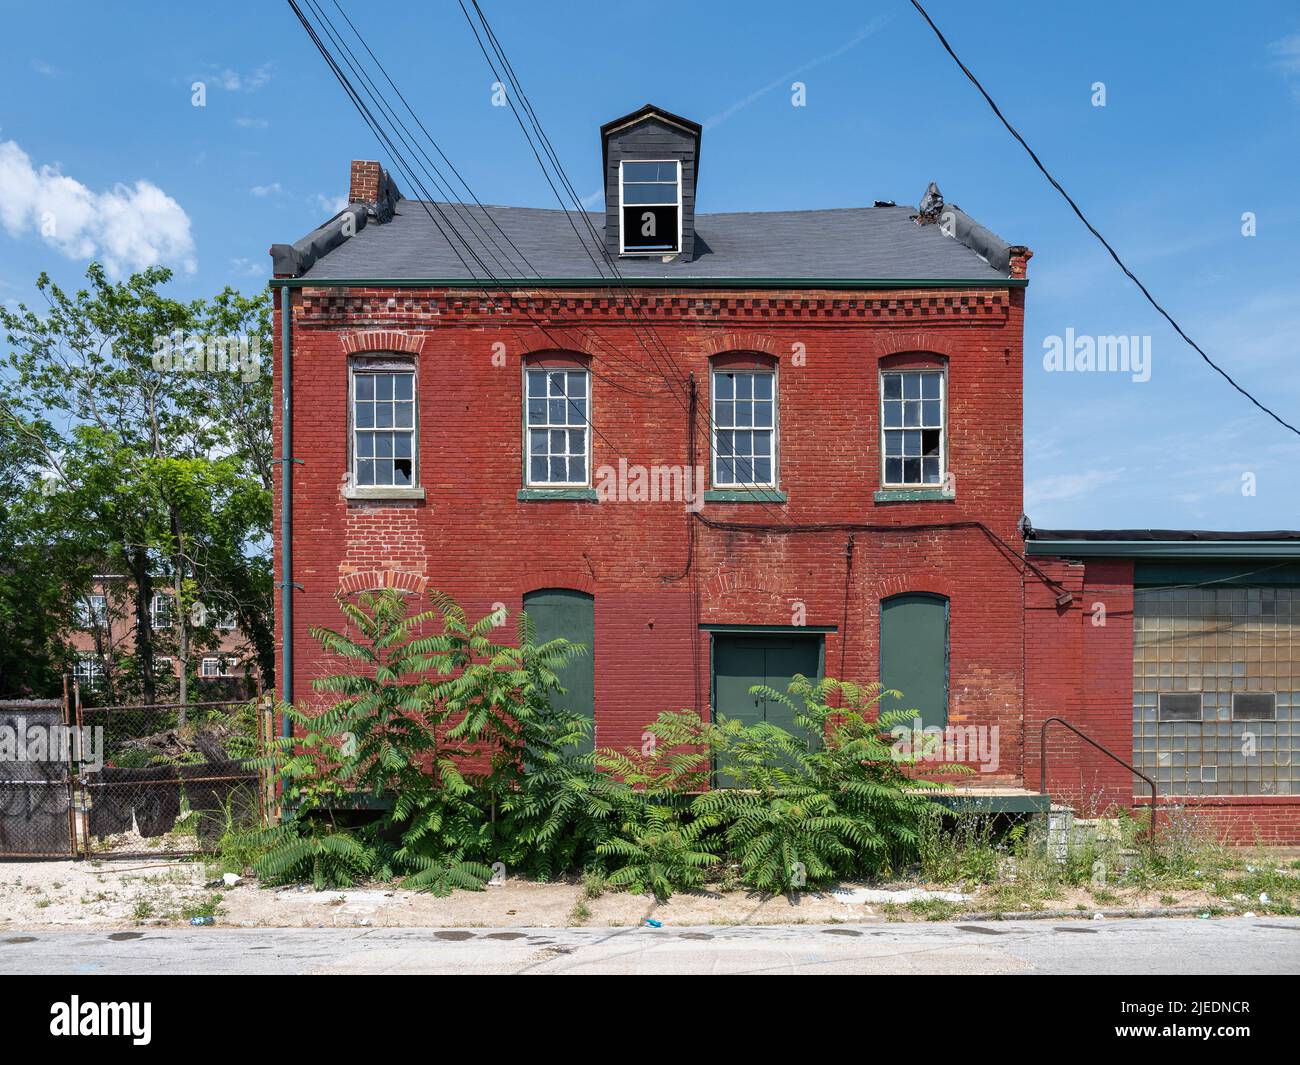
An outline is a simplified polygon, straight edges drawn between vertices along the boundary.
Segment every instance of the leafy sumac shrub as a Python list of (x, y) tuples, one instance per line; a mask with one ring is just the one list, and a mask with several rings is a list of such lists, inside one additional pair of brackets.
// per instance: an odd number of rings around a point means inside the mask
[[(560, 668), (587, 649), (560, 639), (537, 645), (526, 615), (520, 615), (513, 646), (496, 642), (492, 614), (472, 624), (452, 600), (434, 593), (431, 608), (412, 614), (399, 594), (387, 591), (342, 604), (347, 630), (313, 629), (322, 647), (353, 667), (313, 683), (331, 702), (317, 713), (286, 706), (298, 734), (278, 742), (266, 760), (278, 773), (287, 818), (258, 836), (255, 870), (268, 883), (311, 878), (319, 887), (349, 884), (366, 877), (403, 877), (406, 886), (441, 893), (483, 887), (497, 869), (541, 880), (592, 869), (604, 873), (610, 885), (666, 898), (674, 891), (702, 887), (724, 864), (738, 867), (740, 881), (761, 892), (795, 891), (845, 878), (876, 875), (915, 859), (928, 806), (923, 790), (936, 786), (909, 776), (910, 760), (890, 747), (888, 729), (913, 717), (914, 711), (878, 712), (881, 689), (828, 679), (817, 682), (796, 678), (786, 693), (757, 687), (753, 691), (783, 702), (795, 712), (796, 731), (723, 719), (706, 723), (693, 711), (666, 712), (648, 726), (641, 747), (583, 752), (590, 721), (553, 705)], [(346, 826), (337, 813), (361, 794), (383, 813), (360, 829)]]

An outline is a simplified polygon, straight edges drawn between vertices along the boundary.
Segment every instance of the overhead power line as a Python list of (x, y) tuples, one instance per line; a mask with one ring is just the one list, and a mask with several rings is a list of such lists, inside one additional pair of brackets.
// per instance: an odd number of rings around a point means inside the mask
[(1126, 264), (1115, 249), (1086, 216), (1072, 197), (1047, 168), (1036, 153), (1006, 117), (994, 99), (968, 67), (957, 55), (944, 35), (918, 0), (910, 1), (933, 31), (943, 48), (980, 93), (1001, 123), (1027, 153), (1034, 164), (1066, 201), (1073, 212), (1089, 231), (1096, 238), (1127, 277), (1135, 284), (1149, 304), (1164, 318), (1181, 338), (1217, 373), (1252, 404), (1279, 424), (1299, 436), (1300, 429), (1285, 420), (1253, 395), (1221, 367), (1190, 337), (1179, 323), (1153, 296), (1146, 286)]
[[(479, 21), (477, 26), (464, 1), (460, 0), (461, 9), (495, 79), (506, 84), (519, 99), (537, 138), (537, 144), (514, 103), (510, 91), (506, 93), (507, 102), (535, 158), (576, 236), (590, 257), (592, 252), (574, 224), (573, 217), (551, 174), (551, 168), (568, 195), (613, 278), (613, 283), (624, 293), (622, 299), (640, 319), (658, 349), (660, 357), (655, 356), (634, 324), (633, 332), (646, 355), (682, 410), (689, 415), (690, 406), (685, 377), (670, 348), (663, 340), (645, 313), (635, 292), (629, 290), (635, 280), (623, 275), (614, 256), (607, 249), (603, 236), (597, 233), (532, 104), (490, 23), (476, 0), (469, 0)], [(711, 411), (707, 403), (702, 414), (712, 449), (717, 434)], [(756, 499), (760, 504), (784, 524), (785, 517), (768, 500)], [(759, 491), (765, 488), (751, 481), (739, 481), (741, 487)], [(602, 278), (601, 265), (593, 256), (593, 264)], [(672, 372), (672, 377), (662, 366), (660, 356)], [(543, 154), (550, 161), (550, 169), (543, 160)]]

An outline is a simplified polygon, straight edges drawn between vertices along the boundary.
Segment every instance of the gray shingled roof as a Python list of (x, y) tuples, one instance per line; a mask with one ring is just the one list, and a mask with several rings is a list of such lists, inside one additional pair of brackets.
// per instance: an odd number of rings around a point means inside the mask
[[(957, 210), (956, 237), (948, 236), (938, 224), (917, 225), (916, 209), (905, 205), (823, 210), (702, 214), (696, 216), (697, 258), (690, 262), (634, 258), (618, 260), (623, 277), (692, 280), (710, 279), (955, 280), (994, 282), (1009, 277), (1007, 244)], [(293, 245), (275, 245), (275, 271), (309, 280), (392, 279), (483, 279), (487, 273), (466, 254), (473, 272), (467, 270), (428, 214), (442, 221), (433, 205), (401, 199), (390, 221), (362, 220), (362, 206), (350, 206), (361, 226), (351, 238), (339, 239), (340, 215)], [(441, 205), (460, 232), (470, 235), (486, 229), (510, 255), (514, 275), (552, 279), (598, 279), (601, 254), (581, 220), (559, 210), (492, 206)], [(473, 239), (472, 243), (493, 274), (504, 280), (509, 273)], [(532, 267), (522, 266), (496, 226), (511, 239)], [(602, 233), (604, 215), (588, 214), (595, 233)]]

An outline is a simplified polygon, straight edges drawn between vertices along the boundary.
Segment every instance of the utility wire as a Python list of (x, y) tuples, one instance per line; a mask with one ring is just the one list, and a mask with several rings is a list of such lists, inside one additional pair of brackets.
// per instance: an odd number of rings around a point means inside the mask
[[(461, 233), (435, 200), (429, 195), (428, 191), (415, 173), (413, 167), (419, 165), (417, 160), (415, 164), (410, 163), (381, 125), (337, 62), (324, 42), (294, 0), (287, 0), (290, 6), (335, 76), (364, 120), (384, 146), (388, 148), (396, 164), (402, 171), (404, 176), (410, 180), (413, 189), (419, 189), (426, 198), (421, 205), (443, 237), (461, 262), (466, 271), (475, 282), (480, 280), (448, 234), (447, 229), (451, 230), (467, 253), (489, 277), (493, 284), (502, 285), (500, 281)], [(982, 532), (999, 547), (1018, 559), (1049, 584), (1056, 584), (1000, 537), (981, 522), (972, 521), (964, 522), (921, 523), (916, 525), (866, 524), (842, 523), (820, 523), (808, 525), (795, 525), (785, 521), (774, 524), (727, 522), (708, 519), (698, 513), (693, 516), (702, 524), (709, 528), (756, 533), (770, 532), (821, 533), (836, 531), (859, 531), (884, 533), (889, 532), (901, 532), (927, 530), (973, 528)], [(330, 25), (326, 31), (340, 47), (355, 59), (355, 56), (339, 38), (336, 33), (330, 33), (333, 27), (328, 18), (315, 4), (312, 0), (305, 0), (322, 22)], [(624, 453), (598, 429), (584, 413), (583, 418), (595, 434), (610, 447), (616, 456)], [(344, 61), (373, 89), (375, 84), (362, 73), (345, 56)], [(551, 335), (544, 324), (527, 317), (553, 342), (559, 343)], [(386, 108), (377, 101), (375, 92), (366, 91), (382, 112), (392, 115), (391, 108)], [(485, 298), (495, 306), (496, 302), (487, 289), (483, 287)], [(670, 383), (668, 377), (659, 370), (666, 383)], [(360, 35), (349, 20), (349, 24), (360, 39)], [(421, 152), (429, 163), (433, 165), (427, 154)], [(571, 190), (572, 186), (565, 176), (564, 181)], [(411, 148), (405, 138), (401, 138), (404, 145)], [(433, 210), (437, 211), (439, 217), (435, 218)], [(602, 251), (609, 256), (601, 244)], [(477, 201), (470, 189), (470, 195)], [(460, 183), (465, 184), (463, 176)], [(649, 327), (653, 332), (653, 324)], [(429, 138), (432, 144), (434, 139)], [(448, 229), (443, 228), (444, 223)]]
[(1005, 116), (994, 99), (956, 53), (928, 13), (918, 0), (910, 1), (928, 24), (944, 49), (983, 97), (1002, 124), (1027, 153), (1037, 168), (1065, 200), (1075, 215), (1102, 245), (1122, 271), (1137, 287), (1150, 305), (1168, 322), (1179, 336), (1216, 372), (1238, 392), (1280, 425), (1300, 436), (1300, 429), (1285, 420), (1240, 385), (1223, 369), (1190, 337), (1173, 317), (1153, 296), (1146, 286), (1125, 263), (1116, 250), (1089, 220), (1072, 197), (1046, 167), (1035, 152)]
[[(362, 116), (382, 143), (386, 144), (396, 164), (411, 182), (412, 187), (422, 190), (429, 202), (421, 201), (421, 205), (447, 241), (468, 274), (476, 281), (476, 276), (431, 210), (432, 206), (449, 228), (455, 231), (455, 227), (428, 194), (427, 190), (410, 168), (407, 161), (374, 117), (311, 24), (294, 0), (287, 0), (319, 51)], [(587, 425), (617, 455), (623, 454), (623, 450), (617, 446), (591, 422), (586, 413), (579, 411)], [(491, 278), (491, 272), (460, 236), (461, 242)], [(495, 306), (500, 306), (487, 290), (483, 289), (486, 299)], [(543, 326), (542, 331), (555, 343), (559, 344)], [(569, 406), (578, 411), (576, 404), (569, 400)]]
[[(396, 115), (366, 72), (358, 57), (347, 45), (328, 16), (314, 0), (304, 0), (316, 16), (328, 36), (342, 55), (344, 61), (357, 77), (362, 79), (367, 95), (380, 111), (388, 116), (393, 125), (410, 136), (410, 140), (395, 128), (394, 131), (405, 147), (423, 156), (428, 165), (420, 165), (417, 157), (414, 161), (414, 165), (418, 165), (433, 182), (445, 199), (446, 212), (443, 204), (439, 204), (436, 197), (432, 196), (427, 188), (412, 174), (410, 178), (413, 191), (419, 192), (437, 211), (442, 223), (433, 218), (428, 205), (422, 204), (425, 211), (451, 246), (468, 274), (474, 277), (474, 272), (449, 236), (448, 231), (454, 236), (466, 253), (471, 256), (483, 272), (491, 278), (494, 284), (500, 284), (500, 280), (492, 269), (476, 251), (465, 236), (448, 216), (447, 211), (455, 212), (457, 208), (474, 224), (473, 213), (466, 204), (455, 203), (457, 196), (451, 191), (450, 182), (441, 172), (425, 151), (416, 146), (412, 148), (411, 141), (416, 140), (415, 136)], [(346, 79), (346, 75), (343, 75), (345, 89), (353, 99), (355, 104), (382, 143), (387, 145), (396, 158), (402, 158), (408, 165), (402, 167), (403, 174), (411, 174), (411, 164), (401, 156), (391, 138), (381, 130), (370, 109), (360, 100), (360, 96)], [(480, 223), (477, 230), (490, 240), (496, 251), (488, 248), (487, 243), (480, 237), (479, 242), (490, 258), (500, 267), (505, 266), (504, 272), (509, 274), (509, 256)], [(592, 371), (593, 377), (606, 381), (617, 389), (634, 395), (648, 395), (632, 389), (608, 377)], [(472, 198), (482, 207), (472, 190), (448, 159), (447, 164), (456, 174)], [(425, 129), (425, 134), (437, 152), (446, 160), (445, 154)], [(363, 46), (370, 53), (369, 47), (353, 24), (348, 21)], [(333, 69), (337, 69), (338, 65), (327, 52), (322, 52)], [(553, 343), (562, 347), (548, 331), (542, 330)], [(522, 314), (534, 324), (538, 324), (525, 309)], [(484, 290), (485, 295), (494, 306), (499, 306), (493, 298)], [(621, 357), (621, 353), (614, 351), (614, 355)], [(498, 230), (501, 227), (492, 219)], [(342, 73), (338, 68), (336, 76)], [(503, 237), (508, 240), (503, 230)], [(633, 365), (629, 360), (628, 365)]]
[[(568, 192), (578, 213), (588, 228), (594, 245), (598, 248), (621, 289), (627, 294), (629, 282), (622, 274), (600, 235), (596, 233), (575, 189), (549, 139), (491, 26), (476, 0), (470, 0), (484, 31), (482, 37), (463, 0), (459, 0), (462, 11), (497, 82), (506, 81), (518, 96), (561, 183)], [(684, 374), (672, 354), (645, 314), (635, 293), (630, 293), (632, 310), (642, 318), (666, 361), (676, 375), (676, 380), (671, 379), (634, 327), (634, 334), (678, 404), (689, 415), (689, 405)], [(556, 187), (521, 116), (507, 92), (507, 101), (536, 159), (580, 242), (587, 247), (573, 222), (568, 208)], [(706, 404), (704, 418), (712, 455), (717, 437), (717, 430)], [(487, 38), (505, 73), (504, 80), (483, 42), (483, 35)], [(766, 500), (756, 499), (763, 507), (784, 523), (785, 517)], [(768, 487), (749, 481), (737, 481), (742, 488), (761, 491)], [(600, 272), (600, 266), (593, 257), (593, 263)]]

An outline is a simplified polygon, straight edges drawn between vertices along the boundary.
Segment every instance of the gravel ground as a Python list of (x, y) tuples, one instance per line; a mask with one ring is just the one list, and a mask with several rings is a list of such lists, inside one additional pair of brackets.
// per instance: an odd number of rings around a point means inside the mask
[[(0, 861), (0, 930), (159, 927), (187, 923), (191, 917), (214, 913), (216, 925), (232, 928), (397, 927), (623, 927), (643, 925), (647, 918), (672, 926), (720, 925), (824, 924), (933, 919), (994, 910), (981, 893), (944, 910), (913, 901), (917, 886), (898, 885), (899, 894), (880, 891), (880, 886), (845, 885), (844, 893), (806, 893), (796, 897), (763, 898), (745, 891), (679, 894), (663, 905), (645, 897), (613, 892), (586, 899), (582, 884), (513, 881), (478, 892), (459, 891), (444, 899), (381, 885), (321, 892), (302, 887), (263, 889), (249, 882), (228, 888), (199, 862), (162, 857), (140, 860)], [(1084, 889), (1071, 889), (1045, 907), (1088, 918), (1100, 910), (1152, 911), (1174, 907), (1204, 907), (1211, 901), (1202, 891), (1145, 894), (1115, 889), (1101, 901)], [(927, 890), (952, 892), (952, 886), (933, 885)]]

